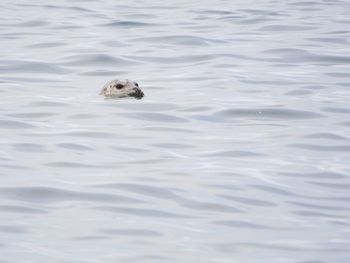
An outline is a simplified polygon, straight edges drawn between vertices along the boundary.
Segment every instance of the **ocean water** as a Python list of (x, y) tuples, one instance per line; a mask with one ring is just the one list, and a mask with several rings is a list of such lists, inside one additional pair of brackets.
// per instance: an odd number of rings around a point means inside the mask
[[(137, 0), (126, 1), (100, 0), (49, 1), (39, 0), (1, 0), (0, 8), (0, 262), (64, 262), (85, 263), (110, 262), (161, 263), (170, 262), (233, 263), (349, 263), (350, 257), (350, 1), (344, 0), (183, 1)], [(142, 99), (105, 100), (98, 95), (103, 85), (112, 78), (129, 78), (138, 82), (146, 96)]]

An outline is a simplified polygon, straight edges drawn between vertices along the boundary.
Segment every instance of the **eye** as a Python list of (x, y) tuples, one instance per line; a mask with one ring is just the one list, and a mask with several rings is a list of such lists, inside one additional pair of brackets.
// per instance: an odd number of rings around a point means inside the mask
[(139, 87), (138, 83), (136, 82), (133, 83), (138, 87)]
[(115, 87), (117, 88), (115, 89), (122, 89), (124, 86), (125, 85), (119, 84), (118, 83)]

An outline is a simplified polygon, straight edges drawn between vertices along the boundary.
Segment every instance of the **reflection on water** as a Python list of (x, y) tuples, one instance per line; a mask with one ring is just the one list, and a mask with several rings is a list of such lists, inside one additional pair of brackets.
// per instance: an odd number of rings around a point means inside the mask
[[(234, 1), (217, 0), (203, 3), (196, 1), (131, 1), (122, 4), (111, 0), (46, 2), (42, 0), (28, 1), (1, 1), (0, 32), (0, 94), (2, 99), (0, 103), (0, 183), (0, 240), (1, 262), (221, 262), (346, 263), (350, 261), (350, 190), (350, 121), (350, 66), (349, 2), (343, 0)], [(117, 77), (137, 80), (146, 95), (144, 99), (105, 100), (98, 95), (106, 81)]]

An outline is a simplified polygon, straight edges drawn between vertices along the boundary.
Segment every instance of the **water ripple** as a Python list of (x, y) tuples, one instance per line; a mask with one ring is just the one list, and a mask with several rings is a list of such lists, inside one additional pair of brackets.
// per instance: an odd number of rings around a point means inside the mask
[(36, 126), (23, 122), (19, 121), (5, 120), (0, 120), (0, 128), (5, 129), (31, 129), (35, 127)]
[(170, 212), (153, 209), (132, 208), (119, 207), (111, 206), (99, 206), (101, 207), (97, 207), (94, 209), (100, 210), (107, 211), (120, 214), (125, 214), (144, 217), (157, 218), (174, 218), (172, 219), (179, 218), (192, 218), (192, 216), (189, 216)]
[(67, 69), (61, 66), (51, 63), (36, 61), (25, 61), (21, 60), (23, 61), (8, 61), (6, 66), (0, 64), (0, 68), (1, 72), (6, 73), (12, 73), (16, 74), (20, 73), (37, 74), (42, 74), (40, 73), (44, 72), (47, 74), (66, 74), (71, 72)]
[(261, 120), (279, 120), (277, 121), (284, 120), (299, 120), (319, 118), (325, 117), (318, 113), (307, 111), (287, 109), (263, 108), (265, 109), (229, 109), (220, 111), (215, 113), (214, 117), (229, 119), (239, 118)]
[(123, 114), (123, 115), (128, 117), (146, 121), (159, 122), (182, 123), (188, 122), (188, 120), (186, 119), (170, 115), (171, 114), (157, 113), (149, 113), (141, 112), (139, 113), (131, 113)]
[(121, 236), (128, 236), (128, 237), (132, 236), (151, 237), (157, 237), (162, 236), (162, 234), (158, 232), (150, 230), (140, 229), (101, 229), (99, 232), (110, 235)]
[(86, 66), (91, 66), (96, 67), (96, 65), (105, 66), (121, 66), (133, 64), (134, 62), (124, 59), (115, 57), (111, 55), (101, 54), (83, 54), (81, 55), (76, 55), (63, 58), (64, 64), (72, 66), (79, 66), (83, 64)]
[(113, 22), (102, 24), (99, 26), (104, 27), (120, 28), (124, 28), (145, 27), (152, 27), (156, 26), (157, 27), (161, 25), (159, 24), (155, 24), (142, 22), (132, 21), (115, 21)]
[(47, 203), (51, 203), (72, 201), (93, 201), (113, 203), (140, 203), (143, 201), (131, 198), (118, 195), (114, 195), (99, 193), (90, 193), (75, 191), (61, 189), (57, 188), (49, 187), (42, 187), (34, 186), (32, 187), (4, 187), (0, 188), (0, 196), (10, 199), (23, 201), (24, 202)]
[[(0, 116), (0, 238), (1, 262), (137, 262), (148, 263), (179, 262), (228, 263), (232, 262), (291, 263), (349, 263), (350, 141), (350, 102), (349, 0), (234, 1), (131, 1), (117, 2), (112, 0), (22, 1), (0, 1), (0, 73)], [(142, 100), (124, 99), (105, 100), (98, 94), (105, 83), (113, 78), (128, 78), (138, 82), (146, 95)]]
[(290, 146), (294, 147), (312, 151), (317, 151), (336, 152), (349, 152), (350, 150), (350, 145), (329, 146), (322, 145), (304, 144), (293, 144)]
[(232, 221), (227, 220), (224, 220), (220, 221), (216, 221), (212, 223), (223, 226), (227, 226), (237, 228), (246, 228), (259, 229), (263, 229), (268, 227), (261, 225), (254, 223), (241, 221), (237, 221), (231, 220)]

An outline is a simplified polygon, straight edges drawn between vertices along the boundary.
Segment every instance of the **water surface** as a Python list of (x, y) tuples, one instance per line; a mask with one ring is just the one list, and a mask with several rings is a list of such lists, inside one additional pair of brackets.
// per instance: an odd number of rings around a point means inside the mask
[[(1, 262), (135, 262), (296, 263), (350, 263), (350, 164), (350, 18), (349, 1), (301, 0), (273, 1), (184, 1), (132, 0), (125, 3), (109, 0), (47, 2), (42, 0), (0, 2), (0, 112), (0, 246)], [(105, 82), (116, 77), (136, 79), (145, 93), (145, 99), (105, 100), (97, 95)]]

